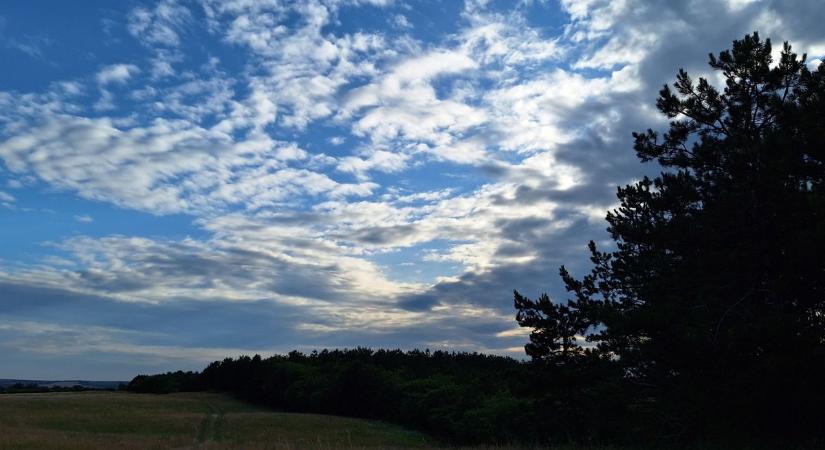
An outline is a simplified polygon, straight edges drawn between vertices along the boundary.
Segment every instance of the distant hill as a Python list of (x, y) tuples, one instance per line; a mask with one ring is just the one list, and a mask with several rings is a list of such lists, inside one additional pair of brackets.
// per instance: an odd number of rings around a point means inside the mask
[(116, 389), (122, 384), (128, 384), (128, 381), (104, 381), (82, 380), (36, 380), (14, 379), (0, 379), (0, 390), (16, 384), (29, 385), (34, 384), (41, 387), (48, 388), (56, 387), (57, 388), (70, 388), (76, 386), (80, 386), (85, 389)]

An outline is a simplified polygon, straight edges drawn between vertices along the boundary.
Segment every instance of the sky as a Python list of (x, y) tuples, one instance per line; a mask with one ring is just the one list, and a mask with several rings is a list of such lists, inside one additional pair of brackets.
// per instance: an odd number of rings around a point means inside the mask
[(668, 126), (655, 109), (656, 92), (682, 67), (719, 85), (719, 75), (707, 72), (707, 57), (754, 30), (773, 40), (776, 53), (786, 39), (813, 64), (825, 56), (825, 9), (818, 1), (691, 0), (432, 1), (390, 0), (206, 0), (112, 1), (15, 0), (0, 2), (0, 286), (0, 378), (128, 380), (139, 373), (198, 368), (226, 356), (354, 346), (480, 351), (522, 358), (528, 332), (515, 323), (512, 290), (534, 297), (547, 291), (556, 302), (567, 298), (557, 272), (562, 263), (576, 276), (588, 270), (587, 241), (610, 248), (604, 216), (616, 204), (615, 189), (661, 169), (635, 159), (630, 132)]

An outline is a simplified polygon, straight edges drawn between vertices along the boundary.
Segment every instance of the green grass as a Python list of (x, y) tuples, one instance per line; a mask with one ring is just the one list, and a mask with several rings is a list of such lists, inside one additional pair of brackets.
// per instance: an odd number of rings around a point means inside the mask
[[(0, 449), (68, 450), (209, 449), (273, 449), (282, 450), (439, 448), (453, 450), (528, 450), (530, 447), (488, 446), (449, 448), (422, 434), (393, 425), (372, 421), (334, 416), (275, 412), (239, 401), (225, 395), (210, 393), (194, 393), (159, 395), (118, 392), (68, 392), (58, 393), (0, 395)], [(616, 447), (598, 447), (558, 446), (552, 450), (630, 450)], [(697, 446), (695, 450), (730, 450), (734, 447)], [(735, 447), (741, 450), (755, 447)]]
[(273, 412), (250, 405), (220, 394), (200, 393), (153, 395), (116, 392), (80, 392), (76, 393), (12, 394), (0, 396), (0, 449), (113, 449), (117, 450), (183, 448), (224, 449), (313, 449), (353, 448), (433, 448), (434, 442), (425, 435), (379, 422), (332, 416)]

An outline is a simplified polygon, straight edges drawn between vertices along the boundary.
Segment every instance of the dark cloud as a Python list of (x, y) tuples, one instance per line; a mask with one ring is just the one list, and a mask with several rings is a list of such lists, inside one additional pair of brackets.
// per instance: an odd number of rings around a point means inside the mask
[(416, 232), (418, 228), (413, 224), (405, 224), (401, 225), (380, 227), (372, 227), (367, 229), (357, 230), (356, 232), (340, 236), (352, 241), (369, 245), (385, 245), (394, 243)]

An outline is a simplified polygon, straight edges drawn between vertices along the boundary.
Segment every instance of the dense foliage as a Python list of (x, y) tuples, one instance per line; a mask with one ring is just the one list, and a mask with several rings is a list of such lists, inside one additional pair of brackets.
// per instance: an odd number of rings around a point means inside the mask
[(188, 371), (186, 372), (178, 371), (162, 374), (150, 375), (138, 375), (127, 385), (127, 389), (134, 392), (163, 394), (181, 392), (194, 392), (206, 390), (207, 386), (203, 383), (200, 373)]
[(297, 352), (265, 358), (255, 355), (213, 362), (201, 372), (174, 372), (151, 376), (139, 375), (127, 386), (130, 391), (162, 393), (185, 391), (210, 390), (229, 392), (253, 402), (289, 411), (323, 413), (377, 419), (403, 424), (457, 442), (509, 442), (538, 436), (544, 427), (527, 418), (533, 408), (529, 394), (531, 374), (524, 363), (509, 358), (472, 353), (360, 349), (324, 351), (305, 354)]
[[(662, 88), (656, 107), (671, 120), (669, 130), (661, 136), (652, 130), (634, 134), (636, 155), (643, 161), (659, 161), (664, 173), (618, 189), (619, 207), (606, 216), (616, 248), (602, 252), (591, 242), (592, 272), (577, 280), (562, 266), (560, 274), (573, 299), (559, 304), (544, 296), (534, 301), (515, 292), (519, 324), (535, 329), (525, 350), (538, 363), (593, 375), (595, 382), (587, 387), (629, 398), (623, 406), (628, 429), (636, 429), (641, 435), (668, 439), (805, 439), (822, 435), (825, 368), (825, 63), (811, 72), (786, 42), (778, 62), (773, 62), (770, 40), (762, 41), (756, 33), (734, 43), (732, 50), (710, 56), (710, 67), (727, 81), (722, 93), (703, 77), (696, 82), (681, 70), (673, 87)], [(620, 376), (598, 377), (595, 370)], [(591, 397), (587, 400), (597, 407), (602, 400)]]

